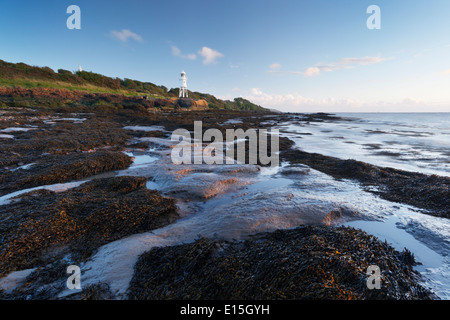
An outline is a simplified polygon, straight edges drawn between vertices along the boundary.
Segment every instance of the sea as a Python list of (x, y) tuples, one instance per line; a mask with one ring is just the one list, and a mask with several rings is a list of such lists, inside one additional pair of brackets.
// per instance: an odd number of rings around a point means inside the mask
[(302, 150), (345, 159), (353, 159), (380, 166), (401, 169), (409, 171), (446, 176), (450, 176), (450, 112), (448, 113), (336, 113), (341, 120), (324, 121), (319, 123), (289, 122), (279, 128), (284, 135), (295, 141), (298, 147)]

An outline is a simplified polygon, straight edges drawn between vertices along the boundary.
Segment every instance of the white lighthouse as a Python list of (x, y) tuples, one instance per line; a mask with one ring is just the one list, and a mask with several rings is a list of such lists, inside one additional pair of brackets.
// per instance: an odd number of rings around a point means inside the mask
[(188, 96), (187, 84), (187, 80), (186, 73), (183, 71), (182, 70), (180, 81), (182, 81), (182, 86), (180, 87), (179, 96), (181, 98), (187, 98)]

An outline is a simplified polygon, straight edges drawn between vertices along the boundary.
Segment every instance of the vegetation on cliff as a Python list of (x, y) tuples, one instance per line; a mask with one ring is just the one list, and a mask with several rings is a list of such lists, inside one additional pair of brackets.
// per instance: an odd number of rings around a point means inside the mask
[[(112, 78), (94, 72), (80, 71), (73, 72), (63, 69), (54, 70), (48, 67), (31, 66), (24, 63), (11, 63), (0, 60), (0, 86), (18, 89), (27, 89), (34, 93), (35, 89), (42, 89), (42, 88), (76, 92), (78, 97), (83, 93), (84, 97), (89, 94), (94, 100), (103, 99), (95, 95), (113, 95), (122, 97), (122, 100), (129, 100), (133, 103), (139, 102), (139, 98), (146, 97), (145, 101), (151, 101), (156, 103), (143, 106), (146, 107), (175, 106), (173, 99), (178, 97), (178, 88), (169, 89), (164, 86), (152, 83), (129, 79)], [(212, 95), (198, 92), (188, 92), (191, 98), (197, 100), (205, 100), (211, 109), (244, 110), (262, 110), (263, 108), (242, 98), (237, 98), (232, 101), (219, 99)], [(73, 106), (73, 101), (49, 101), (48, 97), (42, 96), (39, 101), (32, 101), (29, 96), (26, 100), (21, 95), (15, 96), (9, 95), (10, 100), (4, 98), (4, 93), (0, 91), (0, 106), (13, 106), (28, 107), (34, 104), (43, 104), (44, 106), (67, 105)], [(84, 101), (81, 103), (91, 105), (89, 101)]]

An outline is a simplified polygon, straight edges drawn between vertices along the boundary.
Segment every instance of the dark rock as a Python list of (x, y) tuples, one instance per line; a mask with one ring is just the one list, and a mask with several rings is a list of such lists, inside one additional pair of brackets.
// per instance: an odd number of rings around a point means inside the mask
[(192, 107), (193, 103), (193, 100), (189, 98), (181, 98), (176, 101), (177, 105), (182, 108), (188, 108)]

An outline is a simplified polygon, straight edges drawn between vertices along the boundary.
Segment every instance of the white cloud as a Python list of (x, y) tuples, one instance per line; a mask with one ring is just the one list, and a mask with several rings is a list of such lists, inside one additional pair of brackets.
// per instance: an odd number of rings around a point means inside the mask
[(296, 92), (285, 94), (270, 94), (265, 92), (260, 88), (252, 88), (248, 90), (240, 89), (238, 92), (235, 88), (227, 94), (222, 96), (217, 97), (224, 100), (233, 100), (236, 96), (239, 93), (239, 96), (265, 108), (274, 109), (286, 112), (327, 112), (331, 113), (342, 112), (444, 112), (448, 111), (448, 102), (442, 101), (427, 101), (411, 97), (403, 98), (387, 101), (369, 99), (367, 100), (362, 100), (346, 97), (335, 98), (335, 97), (316, 98), (306, 97)]
[(403, 100), (398, 102), (397, 105), (416, 106), (426, 106), (427, 103), (424, 101), (417, 99), (409, 97), (404, 99)]
[(124, 29), (120, 31), (111, 31), (111, 35), (115, 38), (125, 43), (128, 42), (129, 39), (132, 39), (138, 42), (142, 42), (143, 40), (141, 36), (127, 29)]
[(450, 75), (450, 69), (446, 70), (443, 71), (439, 73), (441, 74), (444, 75)]
[(249, 93), (243, 95), (244, 98), (257, 104), (267, 108), (272, 108), (287, 111), (295, 111), (302, 112), (302, 111), (315, 109), (320, 110), (329, 111), (330, 108), (336, 110), (336, 108), (349, 107), (361, 107), (362, 102), (350, 99), (336, 99), (332, 98), (324, 99), (317, 99), (305, 97), (298, 93), (284, 94), (286, 95), (278, 94), (270, 94), (264, 93), (260, 88), (252, 88)]
[(440, 112), (448, 110), (448, 104), (442, 103), (432, 103), (429, 101), (425, 101), (410, 97), (393, 101), (365, 101), (349, 98), (335, 98), (331, 97), (321, 99), (306, 97), (296, 92), (287, 94), (269, 94), (264, 92), (259, 88), (253, 88), (246, 92), (242, 92), (242, 97), (254, 103), (266, 108), (277, 109), (281, 111), (298, 112), (391, 112), (420, 112), (433, 110), (429, 112)]
[(321, 70), (320, 68), (316, 67), (311, 67), (307, 69), (304, 74), (306, 77), (310, 77), (315, 76), (320, 74)]
[(331, 72), (336, 70), (347, 69), (351, 69), (355, 67), (350, 65), (331, 64), (329, 65), (321, 65), (313, 67), (308, 68), (303, 74), (306, 78), (307, 77), (317, 76), (321, 74), (321, 72)]
[(186, 54), (188, 55), (182, 54), (182, 53), (180, 49), (174, 45), (171, 45), (172, 54), (175, 56), (185, 59), (194, 60), (198, 57), (194, 54)]
[[(215, 60), (225, 56), (223, 54), (213, 49), (206, 47), (202, 47), (198, 52), (198, 53), (202, 58), (203, 56), (203, 64), (207, 65), (214, 64), (218, 61)], [(172, 55), (183, 59), (196, 60), (198, 55), (194, 54), (185, 54), (176, 46), (172, 44), (170, 45), (171, 49)], [(237, 68), (240, 66), (236, 65), (235, 65), (230, 62), (230, 68)]]
[(256, 88), (252, 88), (251, 91), (252, 94), (258, 96), (262, 96), (263, 94), (264, 93), (260, 90), (262, 89)]
[(281, 64), (277, 63), (274, 63), (270, 65), (269, 68), (272, 71), (276, 71), (280, 69), (281, 69), (282, 65), (281, 67)]
[(297, 71), (284, 71), (280, 69), (282, 69), (282, 65), (279, 63), (274, 63), (269, 66), (269, 68), (268, 73), (284, 75), (289, 74), (295, 74), (293, 75), (303, 74), (303, 72)]
[(303, 75), (306, 77), (316, 76), (323, 72), (331, 72), (336, 70), (347, 69), (352, 69), (358, 66), (362, 66), (376, 64), (385, 61), (395, 59), (393, 58), (371, 57), (365, 57), (361, 58), (344, 58), (337, 61), (333, 63), (325, 65), (320, 65), (308, 68)]
[(173, 45), (171, 46), (172, 54), (175, 56), (181, 56), (182, 54), (180, 49)]
[(340, 65), (367, 65), (376, 64), (385, 61), (394, 59), (391, 57), (392, 58), (372, 57), (365, 57), (363, 58), (344, 58), (338, 61), (337, 64)]
[(361, 66), (375, 64), (385, 61), (394, 59), (395, 58), (372, 57), (365, 57), (361, 58), (344, 58), (332, 63), (326, 64), (318, 64), (314, 66), (307, 68), (304, 72), (300, 71), (281, 71), (281, 66), (279, 63), (275, 63), (269, 66), (269, 73), (280, 74), (296, 74), (303, 75), (306, 77), (311, 77), (320, 75), (323, 72), (331, 72), (336, 70), (347, 69), (352, 69), (357, 67), (355, 66)]
[(206, 47), (202, 47), (202, 48), (198, 53), (204, 58), (203, 63), (203, 64), (207, 65), (214, 64), (218, 61), (215, 60), (225, 56), (223, 54), (213, 49)]

